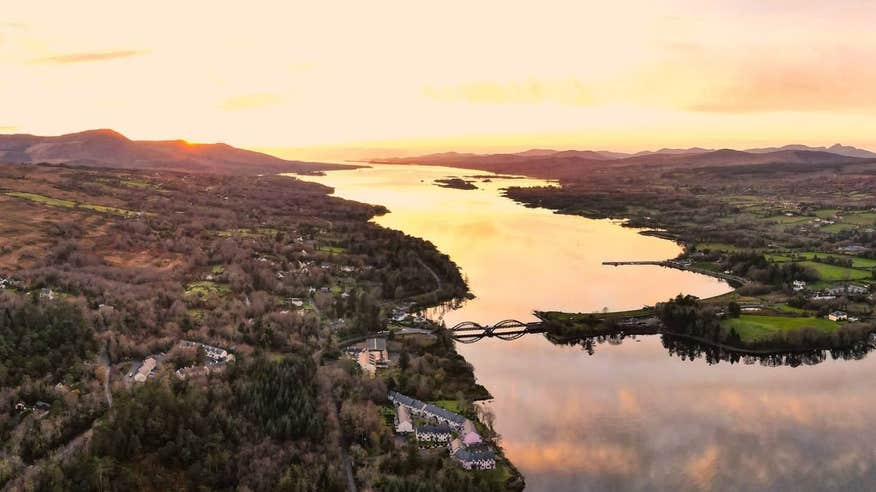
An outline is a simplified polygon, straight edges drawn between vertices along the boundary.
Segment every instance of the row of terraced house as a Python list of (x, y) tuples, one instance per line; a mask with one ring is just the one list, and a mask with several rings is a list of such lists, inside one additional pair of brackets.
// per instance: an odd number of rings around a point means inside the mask
[[(389, 392), (389, 398), (396, 408), (396, 433), (414, 433), (420, 447), (449, 447), (451, 456), (464, 468), (469, 470), (476, 469), (482, 470), (496, 468), (496, 455), (494, 449), (484, 442), (472, 421), (458, 414), (438, 406), (418, 400), (396, 392)], [(430, 423), (423, 425), (415, 425), (413, 417), (417, 417)]]

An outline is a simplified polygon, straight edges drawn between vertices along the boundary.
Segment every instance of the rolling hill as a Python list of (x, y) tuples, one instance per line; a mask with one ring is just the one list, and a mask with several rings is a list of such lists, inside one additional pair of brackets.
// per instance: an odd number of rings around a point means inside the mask
[(507, 154), (475, 154), (445, 153), (411, 157), (376, 159), (369, 161), (374, 163), (440, 165), (510, 174), (518, 174), (550, 179), (573, 180), (600, 170), (622, 168), (679, 169), (714, 168), (734, 166), (754, 166), (774, 164), (816, 165), (835, 165), (864, 163), (875, 160), (818, 150), (802, 150), (794, 148), (782, 148), (773, 150), (743, 151), (729, 149), (711, 150), (695, 148), (691, 149), (665, 149), (655, 152), (629, 155), (592, 151), (555, 151), (541, 150)]
[(0, 135), (0, 162), (13, 163), (47, 163), (127, 169), (142, 169), (165, 170), (194, 173), (239, 174), (247, 175), (285, 172), (304, 173), (314, 173), (326, 170), (348, 168), (349, 166), (285, 160), (267, 154), (236, 148), (223, 143), (209, 144), (196, 144), (181, 140), (159, 141), (134, 141), (113, 130), (101, 129), (56, 136), (39, 136), (24, 134)]

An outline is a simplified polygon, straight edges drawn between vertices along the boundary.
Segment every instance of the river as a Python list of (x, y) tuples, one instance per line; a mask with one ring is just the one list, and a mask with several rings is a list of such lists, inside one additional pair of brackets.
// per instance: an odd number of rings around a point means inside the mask
[[(514, 341), (487, 339), (457, 347), (474, 368), (478, 379), (495, 397), (490, 404), (506, 455), (524, 473), (530, 491), (673, 490), (872, 490), (876, 479), (876, 397), (871, 380), (876, 371), (876, 357), (794, 366), (715, 362), (671, 355), (658, 336), (629, 337), (621, 342), (597, 344), (591, 349), (553, 344), (541, 335), (528, 335)], [(392, 212), (374, 219), (379, 224), (430, 240), (460, 266), (476, 298), (443, 315), (448, 325), (464, 320), (490, 324), (504, 319), (533, 320), (532, 310), (592, 311), (634, 309), (683, 293), (706, 297), (728, 292), (728, 285), (711, 277), (653, 266), (606, 267), (600, 263), (607, 260), (661, 260), (676, 256), (681, 249), (673, 242), (644, 235), (610, 220), (591, 220), (522, 206), (500, 195), (502, 187), (546, 185), (541, 179), (476, 178), (477, 191), (440, 188), (432, 180), (455, 176), (490, 175), (484, 172), (428, 166), (379, 166), (304, 178), (331, 186), (343, 198), (386, 206)]]

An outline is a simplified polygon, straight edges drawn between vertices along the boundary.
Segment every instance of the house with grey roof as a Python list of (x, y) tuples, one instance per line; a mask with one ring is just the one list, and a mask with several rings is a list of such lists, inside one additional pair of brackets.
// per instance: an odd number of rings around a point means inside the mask
[(852, 284), (844, 284), (828, 289), (827, 294), (836, 296), (847, 295), (865, 295), (869, 293), (869, 288), (865, 286), (858, 285)]
[(425, 425), (416, 427), (416, 436), (418, 443), (421, 447), (430, 447), (446, 445), (452, 440), (453, 436), (450, 427), (443, 425)]
[(465, 446), (463, 442), (456, 438), (451, 444), (451, 455), (465, 470), (481, 470), (494, 469), (496, 465), (496, 454), (492, 447), (484, 444)]
[(403, 405), (409, 408), (412, 414), (435, 421), (435, 422), (449, 426), (457, 432), (462, 430), (465, 422), (466, 418), (460, 415), (440, 407), (401, 394), (396, 392), (389, 392), (389, 399), (396, 405)]

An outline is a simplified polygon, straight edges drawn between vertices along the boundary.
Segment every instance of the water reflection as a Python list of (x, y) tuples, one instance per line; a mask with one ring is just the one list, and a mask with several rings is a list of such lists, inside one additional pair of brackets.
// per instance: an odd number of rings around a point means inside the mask
[(610, 335), (574, 338), (558, 337), (548, 334), (543, 335), (553, 344), (580, 348), (589, 355), (595, 355), (598, 346), (604, 344), (617, 345), (641, 341), (641, 337), (658, 337), (666, 351), (667, 355), (689, 361), (703, 360), (710, 365), (722, 363), (751, 365), (756, 364), (767, 367), (789, 366), (796, 367), (803, 365), (811, 366), (831, 360), (862, 360), (874, 347), (868, 343), (861, 343), (849, 348), (825, 350), (814, 350), (772, 353), (749, 353), (734, 351), (684, 338), (667, 335), (649, 335), (617, 333)]
[(866, 490), (876, 478), (872, 423), (876, 401), (869, 378), (875, 368), (872, 358), (851, 362), (833, 359), (832, 354), (816, 355), (807, 361), (824, 361), (815, 366), (800, 365), (802, 359), (723, 358), (702, 353), (702, 347), (682, 346), (657, 335), (586, 340), (559, 346), (537, 334), (511, 342), (488, 339), (463, 347), (469, 359), (475, 361), (478, 377), (496, 397), (491, 403), (507, 454), (524, 470), (531, 490)]
[(325, 176), (305, 178), (334, 187), (339, 196), (386, 207), (392, 212), (374, 219), (379, 224), (427, 239), (452, 258), (462, 269), (476, 298), (465, 303), (462, 309), (448, 312), (444, 318), (448, 325), (468, 320), (489, 324), (505, 319), (533, 321), (532, 310), (615, 310), (640, 308), (644, 304), (673, 297), (681, 291), (705, 297), (730, 291), (728, 284), (710, 277), (656, 266), (626, 267), (604, 267), (601, 262), (621, 259), (662, 260), (676, 256), (682, 250), (673, 242), (641, 235), (635, 230), (623, 228), (608, 220), (590, 220), (524, 207), (502, 196), (501, 190), (509, 186), (532, 186), (550, 184), (544, 180), (492, 178), (489, 182), (477, 181), (478, 190), (462, 190), (437, 187), (434, 179), (483, 173), (432, 166), (400, 166), (378, 165), (372, 168), (329, 173)]
[[(528, 335), (516, 341), (487, 339), (457, 348), (475, 367), (477, 378), (495, 397), (491, 404), (507, 455), (523, 471), (530, 491), (673, 490), (871, 490), (876, 480), (876, 392), (872, 391), (876, 360), (862, 352), (810, 354), (759, 361), (655, 336), (584, 341), (558, 345), (539, 335)], [(465, 175), (466, 171), (434, 167), (381, 166), (371, 169), (330, 173), (316, 180), (335, 187), (341, 197), (387, 206), (393, 212), (377, 219), (379, 223), (429, 240), (461, 266), (477, 298), (443, 315), (448, 325), (467, 320), (489, 324), (510, 318), (529, 321), (533, 309), (588, 311), (637, 308), (684, 292), (704, 297), (727, 292), (727, 285), (708, 277), (657, 267), (602, 268), (601, 261), (635, 259), (659, 260), (675, 256), (680, 250), (673, 242), (643, 236), (608, 221), (595, 221), (522, 207), (500, 196), (500, 189), (513, 183), (500, 179), (477, 183), (481, 189), (469, 191), (435, 187), (433, 179)], [(543, 184), (536, 180), (522, 180), (512, 184)]]

